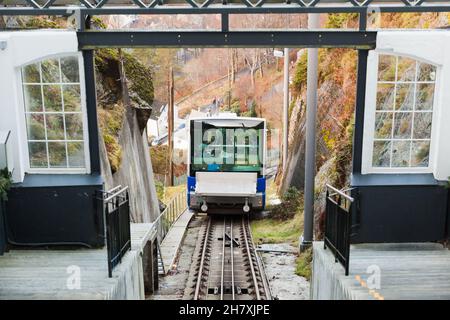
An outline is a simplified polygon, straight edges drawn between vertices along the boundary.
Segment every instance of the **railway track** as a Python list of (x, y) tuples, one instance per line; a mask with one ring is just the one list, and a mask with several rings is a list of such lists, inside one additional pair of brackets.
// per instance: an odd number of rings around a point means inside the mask
[(259, 258), (254, 248), (247, 216), (215, 216), (208, 218), (201, 232), (194, 256), (196, 260), (191, 270), (190, 284), (188, 296), (196, 300), (265, 300), (270, 299), (270, 295), (267, 282), (264, 276)]

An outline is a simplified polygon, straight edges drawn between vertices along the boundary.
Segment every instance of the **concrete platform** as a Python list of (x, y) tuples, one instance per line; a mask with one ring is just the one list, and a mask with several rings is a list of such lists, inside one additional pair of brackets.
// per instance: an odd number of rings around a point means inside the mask
[(311, 299), (375, 300), (436, 299), (450, 299), (450, 251), (439, 244), (433, 243), (384, 244), (360, 244), (351, 246), (349, 275), (345, 277), (343, 267), (338, 263), (334, 263), (334, 257), (329, 250), (324, 250), (323, 242), (315, 242), (313, 246), (313, 277), (311, 283)]
[(153, 223), (131, 223), (130, 225), (132, 250), (142, 250), (148, 241), (152, 241), (156, 238), (157, 232), (156, 228), (153, 227)]
[(170, 229), (160, 246), (161, 256), (162, 260), (164, 264), (164, 270), (166, 274), (171, 270), (177, 255), (188, 225), (194, 214), (191, 210), (184, 211)]
[[(141, 251), (146, 239), (150, 238), (153, 231), (152, 224), (133, 224), (131, 228), (132, 238), (132, 249), (123, 258), (121, 263), (114, 269), (112, 278), (108, 278), (107, 257), (106, 248), (98, 249), (87, 249), (83, 248), (67, 250), (62, 248), (57, 250), (35, 249), (14, 249), (0, 256), (0, 299), (109, 299), (144, 299), (144, 287)], [(79, 287), (76, 283), (79, 278)]]

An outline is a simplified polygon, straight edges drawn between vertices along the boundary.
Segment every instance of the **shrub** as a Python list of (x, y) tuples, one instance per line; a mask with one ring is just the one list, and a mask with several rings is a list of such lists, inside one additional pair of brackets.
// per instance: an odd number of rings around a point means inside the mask
[(12, 184), (12, 176), (10, 172), (9, 172), (7, 168), (5, 168), (0, 170), (0, 200), (6, 201), (7, 199), (7, 193), (10, 188)]
[(155, 185), (158, 199), (161, 200), (164, 198), (164, 184), (160, 181), (155, 179)]
[(113, 173), (117, 172), (120, 167), (121, 163), (122, 155), (122, 149), (116, 137), (106, 133), (105, 134), (104, 132), (103, 137), (105, 143), (105, 147), (107, 151), (108, 158), (110, 165), (112, 173)]
[(296, 67), (294, 73), (293, 81), (290, 88), (293, 92), (293, 96), (295, 97), (299, 96), (302, 90), (306, 85), (307, 71), (307, 56), (306, 52), (301, 55), (301, 56), (296, 65)]
[(300, 253), (299, 257), (296, 260), (296, 268), (295, 273), (299, 276), (301, 276), (305, 278), (309, 281), (311, 280), (311, 276), (312, 270), (311, 272), (312, 256), (312, 249), (311, 247)]
[(167, 145), (160, 145), (156, 146), (152, 146), (150, 149), (150, 155), (152, 164), (153, 172), (156, 174), (164, 175), (168, 172), (169, 162), (169, 150)]
[(271, 217), (275, 219), (281, 219), (283, 220), (292, 218), (295, 214), (300, 209), (302, 202), (302, 197), (300, 191), (294, 187), (290, 187), (284, 194), (281, 199), (281, 203), (270, 208), (271, 212)]

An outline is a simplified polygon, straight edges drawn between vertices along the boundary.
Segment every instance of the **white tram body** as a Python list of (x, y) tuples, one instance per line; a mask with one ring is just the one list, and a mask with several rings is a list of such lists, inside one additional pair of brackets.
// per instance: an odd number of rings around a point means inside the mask
[(216, 117), (192, 118), (188, 120), (189, 143), (188, 150), (188, 164), (187, 195), (189, 208), (196, 211), (219, 214), (236, 213), (247, 213), (264, 209), (265, 205), (266, 180), (265, 173), (266, 147), (266, 120), (261, 118), (239, 117), (228, 114)]

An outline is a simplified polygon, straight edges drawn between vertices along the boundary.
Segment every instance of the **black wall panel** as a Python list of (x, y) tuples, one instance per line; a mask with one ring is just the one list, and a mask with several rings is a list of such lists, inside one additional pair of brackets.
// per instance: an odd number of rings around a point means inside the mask
[(447, 199), (448, 197), (447, 206), (447, 229), (446, 238), (449, 239), (450, 239), (450, 188), (448, 188), (447, 191)]
[(358, 186), (355, 194), (359, 199), (359, 213), (355, 218), (355, 222), (359, 224), (355, 229), (356, 233), (353, 243), (374, 242), (417, 242), (438, 241), (446, 238), (447, 221), (448, 211), (447, 207), (448, 201), (448, 191), (445, 187), (438, 185), (381, 185)]
[[(8, 200), (6, 204), (6, 224), (8, 239), (13, 244), (31, 245), (42, 244), (70, 244), (97, 247), (104, 245), (104, 222), (102, 209), (96, 200), (96, 191), (103, 188), (102, 184), (97, 183), (93, 184), (89, 180), (80, 184), (72, 178), (67, 178), (67, 186), (60, 182), (62, 181), (52, 178), (46, 179), (41, 177), (39, 183), (32, 183), (28, 182), (14, 187), (10, 190)], [(48, 185), (44, 184), (46, 180)]]
[(4, 203), (1, 199), (0, 202), (0, 254), (1, 256), (4, 252), (6, 248), (6, 232), (4, 222)]

